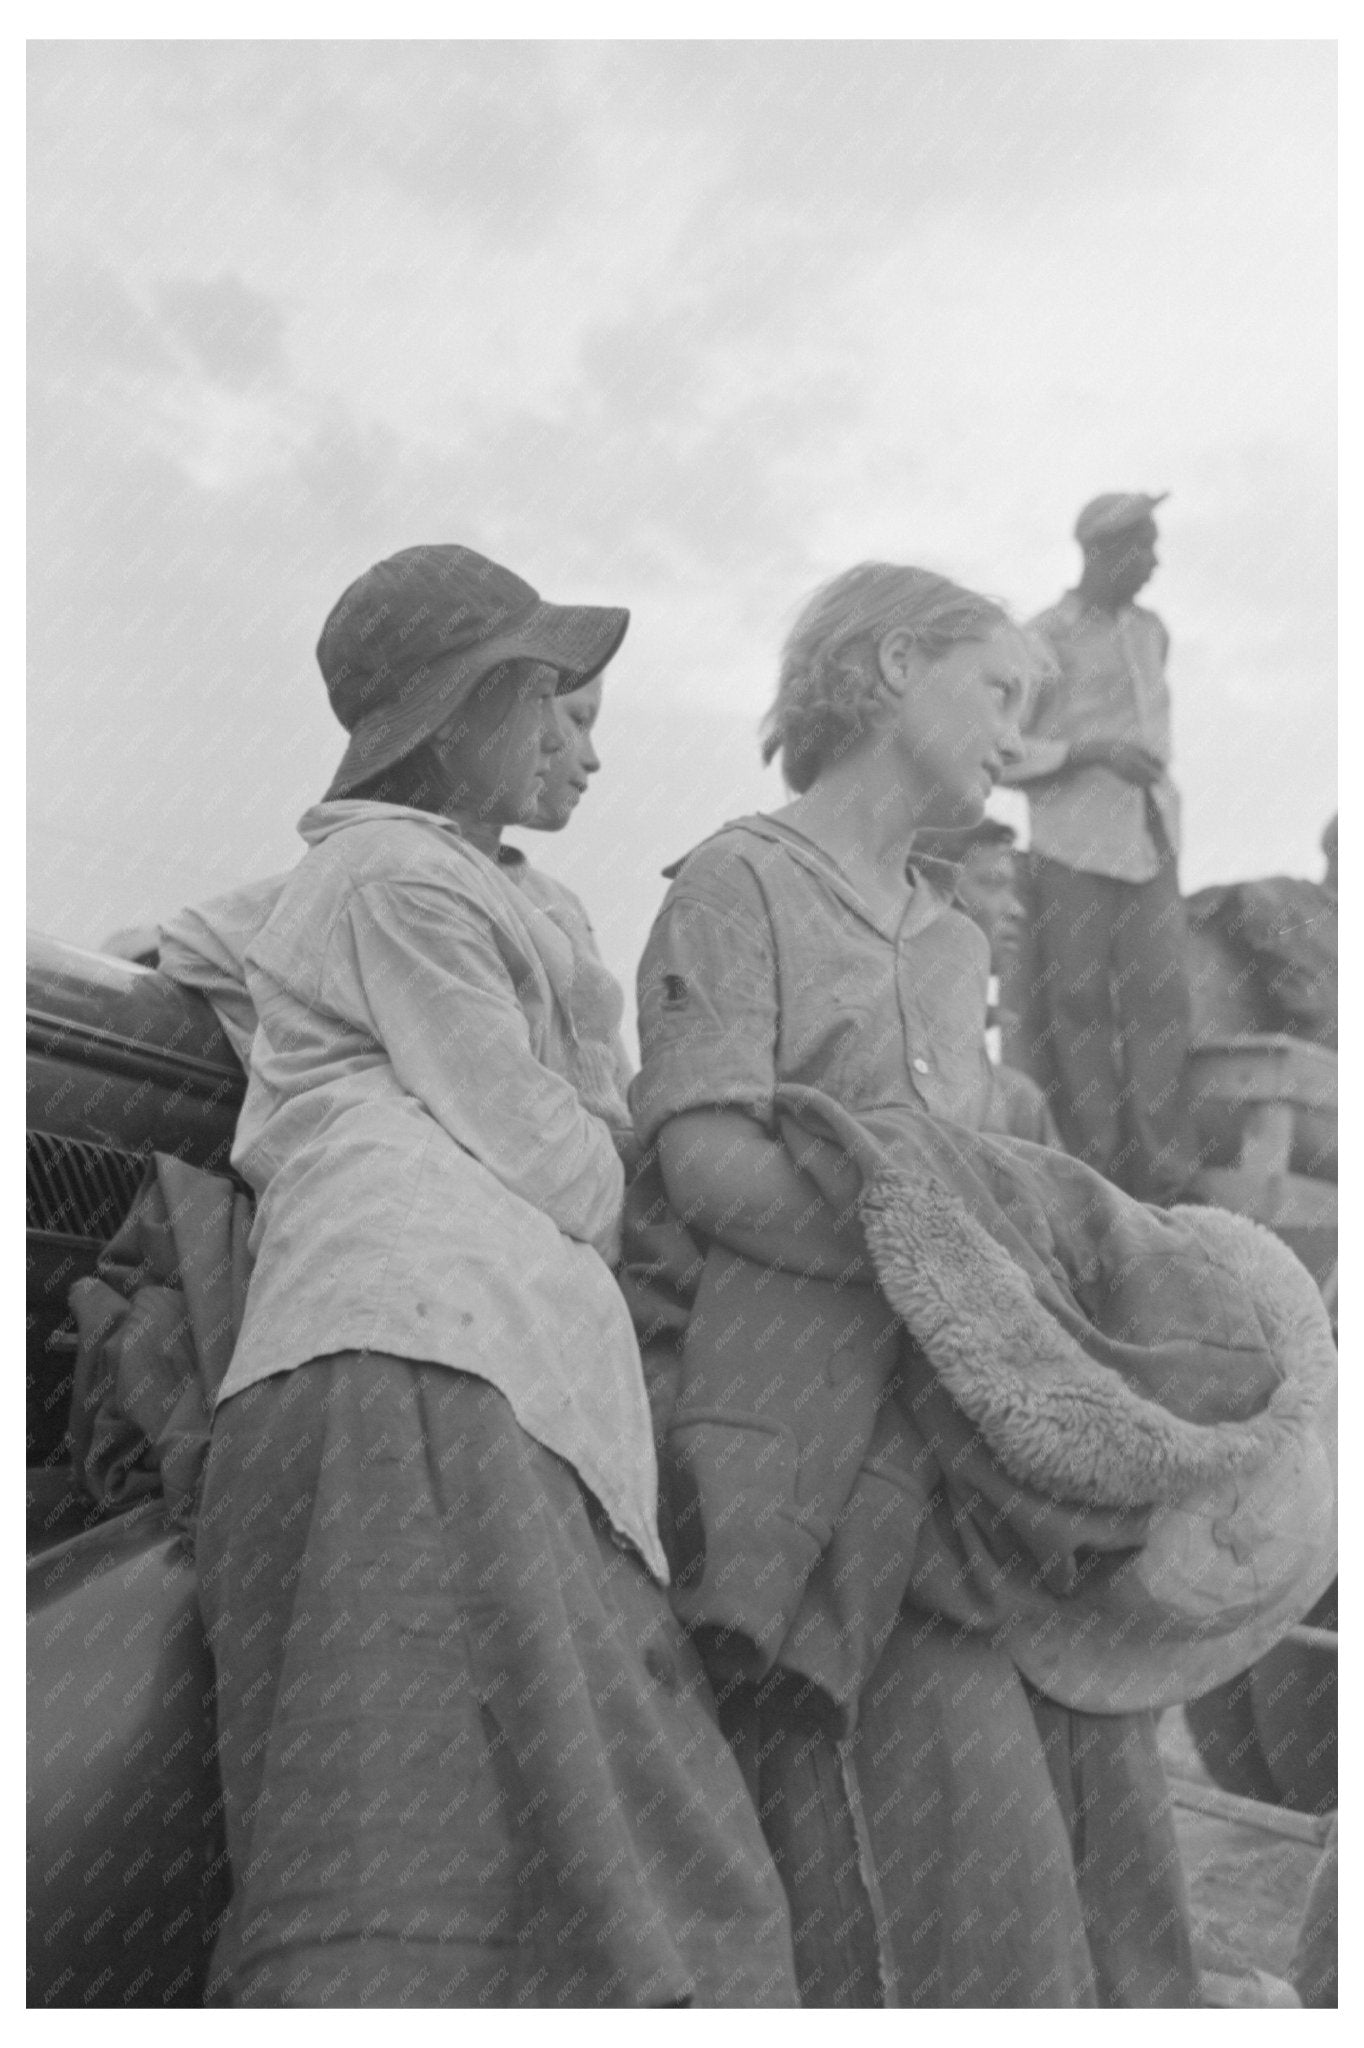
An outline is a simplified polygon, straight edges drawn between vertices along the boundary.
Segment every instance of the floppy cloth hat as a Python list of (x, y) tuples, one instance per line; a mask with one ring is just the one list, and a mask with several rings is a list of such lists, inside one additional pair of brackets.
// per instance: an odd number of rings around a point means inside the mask
[(881, 1293), (912, 1336), (910, 1403), (963, 1499), (963, 1551), (980, 1587), (990, 1579), (991, 1538), (978, 1504), (1005, 1498), (1000, 1477), (1033, 1494), (1096, 1509), (1148, 1511), (1147, 1532), (1139, 1548), (1093, 1555), (1082, 1581), (1057, 1592), (1044, 1575), (999, 1584), (995, 1620), (1018, 1669), (1052, 1699), (1090, 1711), (1124, 1712), (1197, 1696), (1255, 1662), (1310, 1608), (1335, 1575), (1335, 1349), (1326, 1312), (1310, 1275), (1283, 1243), (1254, 1222), (1221, 1210), (1186, 1206), (1164, 1213), (1135, 1202), (1068, 1155), (943, 1124), (896, 1105), (853, 1116), (819, 1091), (784, 1086), (777, 1107), (806, 1133), (831, 1138), (862, 1174), (858, 1208)]
[(433, 544), (410, 547), (373, 565), (350, 585), (330, 612), (318, 643), (317, 656), (334, 713), (352, 738), (326, 795), (336, 799), (403, 758), (437, 732), (481, 679), (504, 662), (523, 659), (558, 670), (560, 694), (582, 687), (603, 669), (615, 653), (629, 624), (629, 612), (623, 608), (549, 603), (512, 571), (460, 545)]

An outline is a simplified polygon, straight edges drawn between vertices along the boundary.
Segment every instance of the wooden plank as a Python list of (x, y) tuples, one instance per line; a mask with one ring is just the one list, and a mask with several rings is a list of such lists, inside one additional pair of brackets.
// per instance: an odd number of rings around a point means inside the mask
[[(1270, 1999), (1255, 1995), (1252, 1979), (1257, 1970), (1282, 1979), (1290, 1966), (1319, 1854), (1318, 1846), (1228, 1819), (1190, 1804), (1173, 1803), (1173, 1815), (1190, 1901), (1195, 1949), (1206, 2004), (1269, 2004)], [(1212, 1787), (1183, 1712), (1169, 1709), (1159, 1717), (1160, 1746), (1168, 1782), (1188, 1781), (1200, 1789)], [(1218, 1973), (1231, 1971), (1241, 1994), (1232, 1999), (1214, 1995)]]
[(1288, 1631), (1287, 1640), (1304, 1647), (1338, 1653), (1338, 1632), (1305, 1624), (1298, 1624)]
[[(1190, 1901), (1194, 1950), (1207, 1999), (1209, 1973), (1228, 1973), (1244, 1979), (1257, 1970), (1282, 1979), (1290, 1967), (1305, 1909), (1311, 1878), (1321, 1853), (1316, 1847), (1226, 1822), (1198, 1811), (1174, 1807), (1176, 1833)], [(1224, 2004), (1229, 2000), (1215, 1997), (1209, 2003)], [(1252, 1996), (1249, 2003), (1270, 2003)]]
[(1194, 1188), (1197, 1195), (1210, 1203), (1250, 1216), (1270, 1227), (1327, 1230), (1335, 1228), (1338, 1218), (1338, 1193), (1336, 1184), (1285, 1173), (1267, 1179), (1239, 1168), (1206, 1168), (1196, 1176)]
[(1204, 1062), (1191, 1068), (1186, 1079), (1186, 1100), (1192, 1108), (1211, 1102), (1239, 1104), (1267, 1100), (1284, 1101), (1305, 1112), (1335, 1116), (1338, 1110), (1338, 1090), (1332, 1081), (1320, 1076), (1306, 1076), (1248, 1061)]
[(1336, 1114), (1338, 1102), (1336, 1058), (1321, 1049), (1297, 1046), (1259, 1050), (1207, 1047), (1194, 1049), (1189, 1056), (1187, 1078), (1188, 1099), (1195, 1104), (1202, 1100), (1244, 1103), (1275, 1100)]
[(1292, 1146), (1295, 1113), (1292, 1104), (1276, 1099), (1254, 1103), (1249, 1107), (1242, 1125), (1239, 1166), (1242, 1172), (1254, 1178), (1266, 1180), (1286, 1174)]
[(1338, 1224), (1338, 1191), (1335, 1184), (1290, 1174), (1278, 1182), (1272, 1216), (1273, 1227), (1287, 1230), (1334, 1231)]
[(1225, 1792), (1218, 1787), (1170, 1773), (1168, 1779), (1171, 1797), (1175, 1805), (1269, 1834), (1320, 1848), (1324, 1846), (1332, 1818), (1296, 1812)]

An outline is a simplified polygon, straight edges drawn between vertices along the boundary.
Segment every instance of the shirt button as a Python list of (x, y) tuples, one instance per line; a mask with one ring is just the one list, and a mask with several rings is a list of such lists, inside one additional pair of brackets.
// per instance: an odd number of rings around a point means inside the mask
[(927, 1074), (929, 1071), (929, 1062), (921, 1056), (913, 1058), (912, 1064), (914, 1071), (920, 1074)]

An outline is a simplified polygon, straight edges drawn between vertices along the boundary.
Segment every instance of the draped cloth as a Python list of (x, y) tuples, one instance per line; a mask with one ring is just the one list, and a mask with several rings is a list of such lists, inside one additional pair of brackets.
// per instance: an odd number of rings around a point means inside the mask
[(151, 1492), (164, 1492), (176, 1521), (190, 1527), (208, 1444), (211, 1412), (241, 1324), (251, 1266), (247, 1247), (253, 1204), (231, 1181), (166, 1155), (154, 1154), (124, 1222), (98, 1259), (96, 1275), (74, 1282), (69, 1298), (79, 1331), (70, 1421), (75, 1472), (86, 1492), (102, 1507), (115, 1508)]

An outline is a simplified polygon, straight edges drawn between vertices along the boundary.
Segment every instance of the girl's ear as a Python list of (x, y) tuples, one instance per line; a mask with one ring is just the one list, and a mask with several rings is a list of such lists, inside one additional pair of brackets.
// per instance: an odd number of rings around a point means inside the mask
[(902, 699), (913, 677), (917, 660), (917, 649), (912, 635), (905, 628), (890, 628), (876, 644), (876, 664), (878, 680), (883, 692), (898, 700)]

